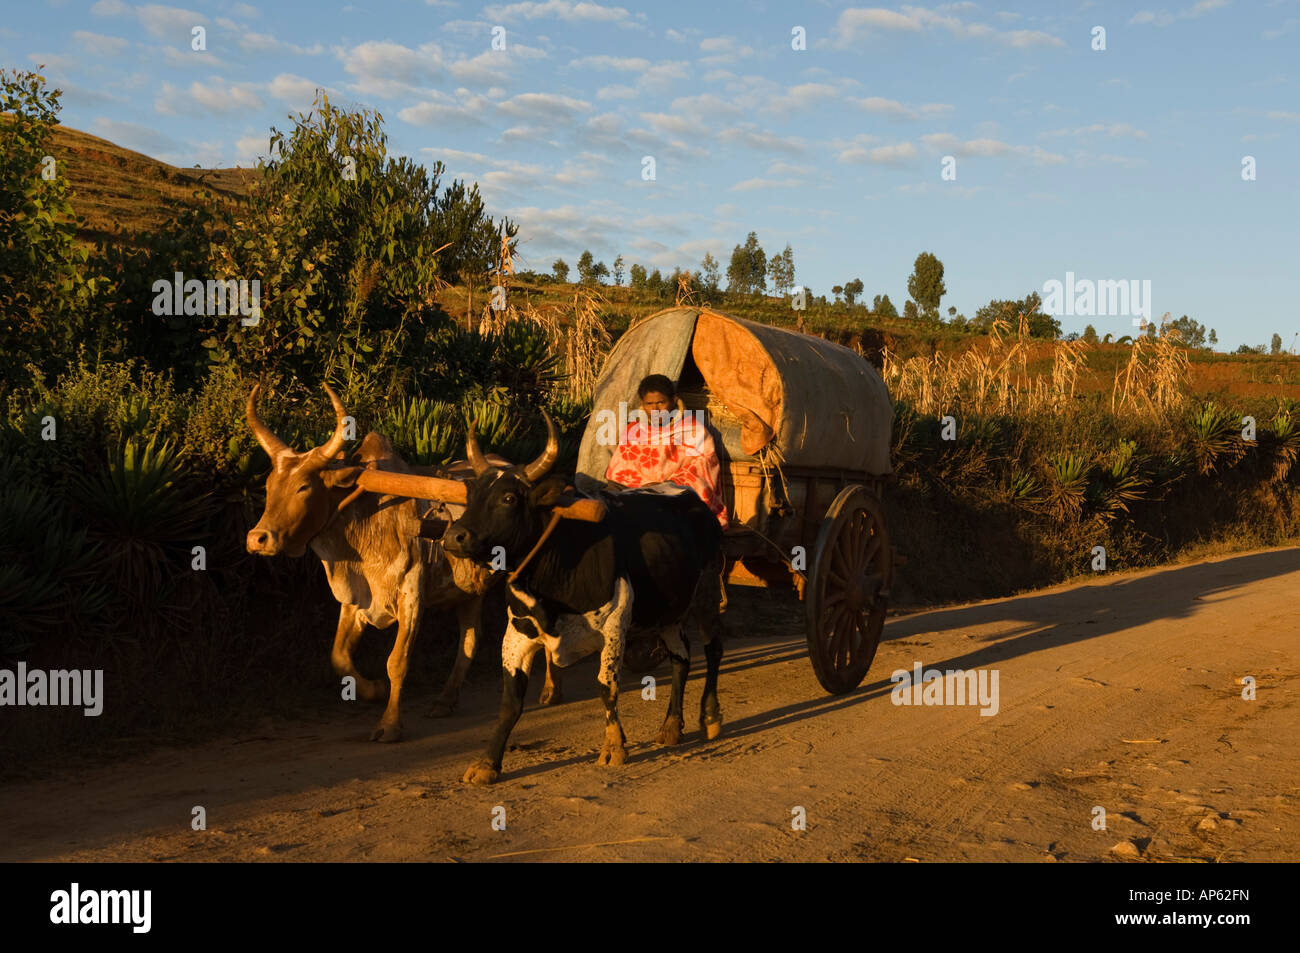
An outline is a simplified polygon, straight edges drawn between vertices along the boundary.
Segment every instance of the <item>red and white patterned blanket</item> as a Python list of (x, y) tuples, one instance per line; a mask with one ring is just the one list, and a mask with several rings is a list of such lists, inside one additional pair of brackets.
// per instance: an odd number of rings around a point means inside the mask
[(705, 425), (692, 413), (674, 413), (670, 422), (663, 425), (644, 420), (632, 420), (623, 430), (606, 472), (605, 479), (632, 488), (667, 482), (691, 488), (711, 508), (724, 530), (729, 525), (721, 490), (720, 465), (713, 439)]

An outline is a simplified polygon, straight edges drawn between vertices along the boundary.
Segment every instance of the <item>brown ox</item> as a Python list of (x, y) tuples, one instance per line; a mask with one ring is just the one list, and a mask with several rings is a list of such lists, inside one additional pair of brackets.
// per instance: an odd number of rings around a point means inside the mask
[[(420, 515), (429, 507), (425, 501), (365, 494), (357, 486), (358, 475), (367, 467), (402, 473), (417, 472), (402, 460), (383, 436), (371, 431), (363, 441), (351, 466), (342, 462), (345, 408), (329, 385), (325, 387), (336, 414), (336, 431), (326, 444), (301, 454), (292, 450), (265, 425), (255, 410), (260, 386), (249, 394), (246, 411), (248, 425), (273, 463), (266, 484), (266, 507), (257, 525), (247, 534), (247, 549), (251, 554), (303, 556), (309, 545), (321, 560), (332, 591), (342, 608), (330, 658), (337, 675), (354, 677), (360, 699), (380, 701), (387, 695), (387, 705), (371, 740), (394, 742), (401, 736), (400, 697), (410, 649), (417, 633), (423, 609), (456, 608), (461, 635), (460, 651), (442, 692), (429, 714), (438, 717), (450, 715), (458, 700), (461, 686), (476, 649), (483, 595), (495, 580), (493, 571), (444, 552), (441, 544), (419, 539)], [(387, 663), (388, 685), (362, 677), (353, 665), (352, 652), (367, 624), (382, 629), (397, 623), (397, 636)], [(467, 464), (438, 471), (437, 475), (464, 478), (474, 472)], [(558, 701), (559, 692), (548, 680), (542, 702)], [(456, 518), (463, 508), (444, 503), (446, 521)]]

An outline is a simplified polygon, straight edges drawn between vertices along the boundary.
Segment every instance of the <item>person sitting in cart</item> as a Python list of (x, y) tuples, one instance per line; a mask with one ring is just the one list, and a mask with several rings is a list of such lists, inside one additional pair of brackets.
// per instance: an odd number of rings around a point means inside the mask
[(605, 474), (606, 481), (633, 488), (668, 482), (692, 489), (717, 517), (723, 529), (727, 528), (728, 520), (721, 490), (721, 468), (712, 437), (703, 421), (695, 413), (683, 413), (672, 381), (666, 375), (654, 374), (643, 379), (637, 390), (644, 414), (636, 414), (624, 427)]

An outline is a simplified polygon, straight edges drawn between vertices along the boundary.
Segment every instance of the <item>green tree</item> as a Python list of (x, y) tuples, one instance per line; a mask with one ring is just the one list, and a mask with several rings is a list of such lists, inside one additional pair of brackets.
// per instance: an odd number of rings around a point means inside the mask
[[(477, 183), (470, 186), (460, 180), (456, 180), (433, 201), (433, 228), (441, 246), (448, 246), (438, 253), (437, 266), (443, 277), (454, 276), (468, 289), (470, 305), (475, 281), (485, 280), (498, 266), (503, 231), (512, 240), (517, 233), (517, 227), (506, 218), (497, 223), (488, 214)], [(424, 189), (436, 189), (437, 181), (443, 170), (442, 163), (436, 163), (435, 175), (431, 181), (417, 181), (414, 172), (405, 166), (410, 161), (403, 158), (391, 175), (393, 187), (406, 180), (406, 185), (393, 192), (394, 197), (411, 190), (419, 197)], [(513, 239), (509, 244), (512, 255), (517, 243)], [(385, 243), (384, 255), (390, 254)]]
[(570, 269), (568, 264), (562, 259), (557, 259), (552, 266), (552, 270), (558, 282), (567, 283)]
[(845, 283), (843, 287), (843, 292), (846, 300), (849, 305), (853, 305), (857, 296), (863, 292), (864, 286), (861, 279), (856, 278)]
[(834, 285), (831, 289), (837, 303), (838, 303), (844, 291), (844, 287), (841, 285)]
[(50, 152), (48, 140), (59, 118), (61, 90), (48, 90), (43, 76), (33, 72), (0, 70), (0, 111), (11, 115), (0, 117), (0, 382), (14, 382), (28, 361), (48, 372), (60, 370), (72, 359), (76, 342), (81, 339), (90, 316), (86, 303), (94, 288), (85, 281), (83, 268), (88, 252), (75, 244), (75, 221), (69, 199), (68, 179), (57, 162), (50, 170), (54, 176), (46, 180), (44, 158)]
[(918, 320), (920, 316), (915, 301), (910, 299), (905, 302), (903, 317), (906, 319), (911, 320)]
[(633, 264), (630, 269), (629, 275), (630, 287), (637, 290), (644, 289), (647, 283), (647, 275), (645, 267), (639, 264)]
[(1271, 338), (1270, 349), (1270, 353), (1274, 355), (1280, 354), (1282, 350), (1282, 339), (1278, 333), (1274, 332)]
[(775, 294), (780, 295), (787, 295), (793, 287), (795, 280), (792, 247), (787, 243), (782, 253), (772, 256), (768, 261), (768, 277), (772, 282)]
[(503, 236), (513, 236), (514, 226), (506, 220), (496, 224), (485, 215), (479, 190), (456, 183), (440, 197), (436, 189), (442, 165), (435, 162), (431, 175), (407, 158), (388, 158), (381, 117), (371, 110), (337, 110), (321, 92), (311, 112), (299, 116), (288, 135), (272, 128), (270, 150), (246, 207), (226, 211), (211, 245), (210, 272), (215, 277), (257, 278), (261, 283), (261, 317), (249, 326), (229, 316), (213, 315), (198, 320), (209, 334), (204, 342), (214, 363), (232, 361), (259, 374), (285, 368), (303, 382), (342, 378), (351, 389), (363, 370), (406, 376), (424, 365), (417, 355), (427, 335), (410, 333), (410, 324), (424, 322), (440, 274), (459, 274), (466, 282), (492, 268)]
[(1215, 329), (1211, 328), (1209, 332), (1208, 343), (1211, 347), (1218, 344), (1217, 333)]
[(988, 330), (998, 318), (1007, 321), (1013, 331), (1017, 331), (1022, 318), (1027, 324), (1030, 336), (1052, 339), (1060, 338), (1062, 329), (1059, 320), (1041, 312), (1041, 299), (1037, 292), (1032, 292), (1021, 300), (992, 300), (989, 304), (978, 309), (971, 323), (975, 327), (981, 330)]
[(729, 292), (744, 294), (760, 294), (765, 290), (766, 276), (766, 256), (758, 242), (755, 232), (750, 231), (743, 246), (737, 245), (733, 251), (727, 273)]
[(875, 314), (886, 317), (898, 318), (898, 312), (887, 295), (876, 295), (873, 300), (871, 311)]
[(577, 266), (580, 282), (584, 284), (595, 284), (597, 279), (596, 272), (595, 260), (590, 250), (584, 250), (577, 263)]
[(1190, 348), (1203, 348), (1206, 341), (1206, 327), (1185, 314), (1178, 319), (1170, 323), (1161, 329), (1163, 333), (1171, 330), (1177, 332), (1181, 344)]
[(720, 283), (719, 264), (710, 253), (706, 253), (700, 265), (700, 275), (704, 287), (708, 290), (714, 292), (718, 290)]
[(613, 265), (613, 278), (615, 286), (622, 286), (624, 275), (624, 258), (619, 254), (614, 260)]
[(1082, 337), (1085, 342), (1094, 345), (1098, 343), (1098, 336), (1096, 330), (1093, 325), (1089, 324), (1085, 327)]
[(646, 281), (646, 289), (656, 297), (661, 297), (665, 289), (664, 281), (659, 269), (656, 268), (648, 277)]
[(908, 293), (918, 306), (924, 316), (931, 319), (937, 318), (941, 298), (947, 290), (944, 284), (944, 268), (942, 262), (930, 252), (922, 252), (915, 259), (913, 272), (908, 281)]

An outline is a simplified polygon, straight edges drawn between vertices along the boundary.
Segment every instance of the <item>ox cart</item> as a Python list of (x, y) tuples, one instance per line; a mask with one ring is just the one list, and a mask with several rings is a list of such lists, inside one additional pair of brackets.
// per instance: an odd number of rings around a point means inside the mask
[(617, 415), (639, 408), (637, 384), (649, 374), (662, 374), (678, 383), (679, 406), (686, 411), (704, 411), (721, 461), (722, 489), (731, 524), (724, 535), (725, 581), (742, 586), (795, 587), (805, 607), (805, 634), (815, 675), (828, 693), (848, 693), (862, 682), (878, 649), (897, 557), (889, 542), (881, 501), (886, 484), (894, 480), (889, 455), (893, 408), (886, 387), (874, 368), (857, 353), (825, 340), (732, 317), (707, 308), (679, 307), (657, 312), (634, 325), (616, 344), (595, 387), (593, 412), (581, 445), (575, 485), (583, 491), (604, 478), (613, 449), (599, 434), (603, 411)]

